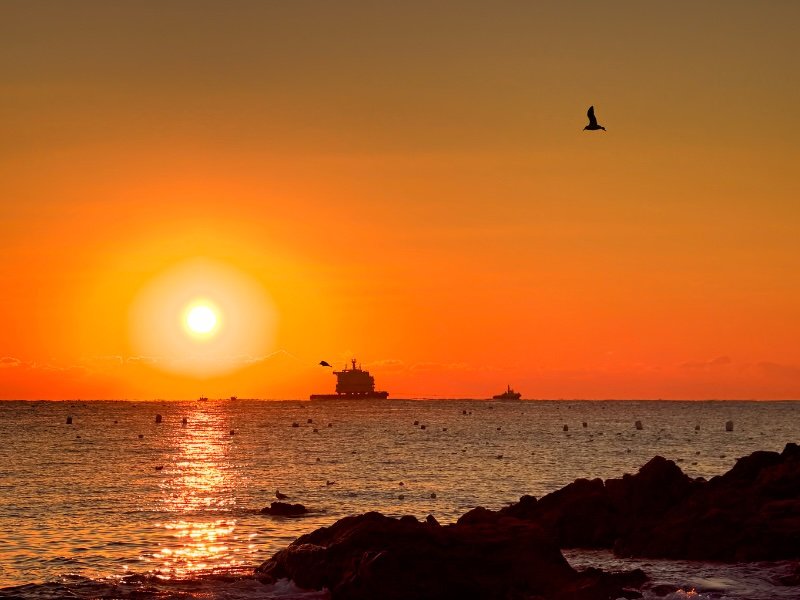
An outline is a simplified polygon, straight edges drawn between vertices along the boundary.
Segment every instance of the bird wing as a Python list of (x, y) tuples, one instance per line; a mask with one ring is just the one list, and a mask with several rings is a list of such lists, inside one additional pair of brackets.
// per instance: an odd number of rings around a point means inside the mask
[(590, 126), (596, 126), (597, 124), (597, 120), (594, 113), (594, 107), (590, 106), (588, 110), (587, 115), (589, 119), (589, 122)]
[(331, 366), (330, 365), (327, 361), (322, 360), (319, 364), (322, 366), (327, 367)]

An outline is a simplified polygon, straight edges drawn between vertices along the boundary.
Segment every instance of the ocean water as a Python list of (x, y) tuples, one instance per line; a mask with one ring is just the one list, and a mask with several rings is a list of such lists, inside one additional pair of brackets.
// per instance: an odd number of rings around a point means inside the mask
[[(473, 507), (501, 508), (525, 494), (544, 495), (580, 477), (617, 477), (635, 471), (656, 453), (676, 461), (688, 475), (708, 477), (726, 472), (737, 458), (757, 450), (781, 450), (787, 442), (800, 442), (800, 402), (592, 402), (562, 401), (496, 402), (461, 400), (273, 402), (269, 401), (211, 401), (205, 402), (0, 402), (0, 598), (327, 598), (325, 593), (300, 591), (290, 581), (267, 587), (250, 578), (251, 569), (304, 533), (349, 515), (376, 509), (390, 515), (434, 516), (442, 523), (451, 522)], [(609, 552), (569, 551), (564, 553), (575, 567), (596, 566), (612, 569), (644, 568), (656, 584), (672, 584), (681, 589), (666, 598), (799, 599), (800, 588), (782, 586), (778, 580), (792, 568), (788, 563), (722, 564), (617, 559)], [(258, 513), (275, 498), (276, 489), (312, 510), (304, 518), (275, 518)], [(728, 419), (735, 421), (734, 432), (724, 431)], [(644, 423), (641, 432), (634, 428), (636, 419)]]

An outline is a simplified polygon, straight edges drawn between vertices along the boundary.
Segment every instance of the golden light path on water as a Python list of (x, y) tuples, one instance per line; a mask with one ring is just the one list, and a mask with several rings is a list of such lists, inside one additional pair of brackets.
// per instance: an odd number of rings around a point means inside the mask
[[(236, 531), (237, 521), (235, 513), (237, 505), (235, 492), (237, 485), (243, 485), (242, 476), (230, 463), (229, 456), (233, 437), (224, 411), (205, 410), (198, 406), (186, 418), (187, 423), (176, 432), (175, 464), (168, 467), (171, 475), (160, 484), (162, 499), (160, 510), (176, 517), (160, 524), (170, 535), (170, 542), (159, 547), (148, 560), (155, 562), (154, 568), (160, 575), (171, 578), (185, 578), (196, 574), (251, 565), (258, 546), (253, 541), (257, 534), (238, 535)], [(219, 519), (208, 520), (208, 513), (219, 513)]]

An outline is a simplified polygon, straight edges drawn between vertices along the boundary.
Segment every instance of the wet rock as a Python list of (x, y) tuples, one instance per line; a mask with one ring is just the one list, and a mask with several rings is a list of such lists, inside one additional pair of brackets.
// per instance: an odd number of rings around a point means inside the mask
[(308, 511), (304, 505), (298, 503), (294, 504), (282, 502), (272, 502), (270, 506), (264, 508), (259, 511), (263, 514), (266, 514), (274, 516), (298, 516), (306, 514)]
[(287, 577), (305, 589), (330, 589), (331, 600), (405, 600), (412, 598), (419, 600), (538, 598), (542, 600), (598, 600), (613, 597), (634, 597), (624, 588), (642, 579), (639, 573), (629, 577), (609, 575), (595, 569), (580, 574), (570, 566), (557, 548), (537, 525), (516, 519), (499, 517), (492, 523), (470, 522), (435, 527), (411, 518), (394, 519), (372, 512), (342, 519), (330, 526), (303, 536), (256, 569), (256, 576), (269, 583)]

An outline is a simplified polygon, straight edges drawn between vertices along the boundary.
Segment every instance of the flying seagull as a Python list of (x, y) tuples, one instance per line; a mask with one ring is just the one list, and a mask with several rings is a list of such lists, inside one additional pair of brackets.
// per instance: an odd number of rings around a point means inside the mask
[(321, 361), (320, 361), (319, 365), (325, 367), (329, 367), (331, 366), (327, 361), (323, 360)]
[(594, 107), (590, 106), (587, 113), (589, 120), (589, 124), (583, 130), (601, 130), (605, 131), (604, 127), (599, 125), (595, 116), (594, 111)]

